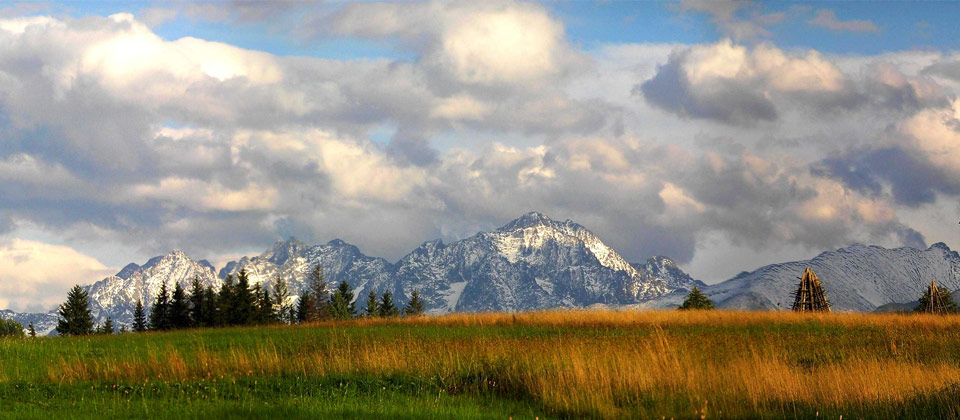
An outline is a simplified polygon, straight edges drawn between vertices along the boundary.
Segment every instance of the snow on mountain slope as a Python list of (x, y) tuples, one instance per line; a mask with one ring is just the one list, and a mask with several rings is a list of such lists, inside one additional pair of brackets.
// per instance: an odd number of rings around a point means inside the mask
[(166, 284), (171, 294), (175, 284), (179, 283), (183, 288), (188, 290), (194, 278), (198, 276), (204, 286), (210, 286), (219, 291), (220, 282), (215, 275), (213, 266), (205, 260), (194, 261), (181, 251), (176, 250), (166, 255), (152, 258), (142, 266), (131, 264), (122, 269), (117, 275), (108, 277), (87, 287), (91, 303), (91, 309), (97, 322), (103, 322), (108, 316), (120, 324), (127, 325), (132, 323), (134, 309), (138, 299), (142, 301), (144, 306), (149, 308), (161, 289), (161, 285)]
[(635, 303), (674, 291), (664, 279), (636, 269), (587, 229), (571, 221), (557, 222), (539, 213), (529, 213), (491, 232), (482, 232), (472, 237), (447, 245), (439, 241), (428, 242), (398, 261), (396, 274), (397, 288), (406, 296), (416, 288), (424, 296), (429, 312), (470, 311), (514, 311), (561, 307), (585, 306), (596, 303), (613, 304)]
[(426, 242), (393, 264), (384, 259), (365, 255), (355, 246), (340, 240), (334, 240), (322, 245), (309, 246), (293, 238), (277, 242), (262, 254), (230, 262), (215, 276), (213, 267), (205, 261), (195, 261), (179, 251), (153, 258), (143, 265), (130, 264), (117, 273), (88, 287), (95, 317), (99, 323), (109, 317), (120, 324), (130, 324), (137, 299), (149, 308), (163, 283), (171, 290), (176, 282), (187, 288), (195, 276), (218, 291), (223, 279), (245, 268), (252, 284), (263, 283), (269, 291), (276, 277), (281, 276), (288, 282), (291, 304), (305, 287), (307, 274), (314, 265), (321, 264), (330, 290), (344, 280), (354, 288), (356, 300), (362, 302), (368, 293), (392, 292), (398, 304), (405, 304), (413, 290), (419, 290), (429, 313), (461, 311), (518, 311), (562, 307), (580, 307), (597, 304), (614, 306), (638, 304), (654, 298), (685, 293), (692, 287), (702, 285), (685, 274), (669, 259), (657, 257), (633, 266), (586, 228), (569, 220), (561, 223), (533, 211), (493, 231), (483, 232), (448, 245), (439, 240)]
[(707, 288), (705, 293), (721, 307), (743, 309), (789, 309), (792, 304), (792, 297), (805, 267), (813, 269), (821, 280), (832, 308), (841, 311), (872, 311), (885, 304), (917, 301), (932, 278), (941, 286), (954, 290), (960, 289), (960, 256), (942, 243), (937, 243), (925, 250), (910, 248), (887, 249), (882, 247), (857, 244), (834, 251), (825, 252), (810, 260), (768, 265), (750, 273), (745, 272), (727, 281)]
[(51, 334), (56, 328), (58, 323), (57, 318), (56, 311), (45, 313), (19, 313), (9, 310), (0, 310), (0, 319), (13, 319), (21, 324), (26, 332), (30, 323), (33, 323), (37, 336), (46, 336)]
[(272, 285), (276, 276), (283, 276), (291, 293), (291, 304), (306, 286), (307, 276), (312, 267), (319, 263), (322, 267), (330, 291), (342, 281), (346, 281), (354, 288), (355, 300), (359, 300), (372, 290), (378, 293), (392, 289), (391, 275), (393, 267), (385, 259), (366, 256), (355, 246), (340, 240), (333, 240), (324, 245), (308, 246), (293, 238), (286, 241), (278, 241), (273, 247), (262, 254), (251, 258), (245, 257), (238, 261), (229, 263), (218, 273), (221, 280), (230, 275), (235, 275), (242, 269), (247, 269), (251, 284), (263, 283), (268, 290), (272, 290)]

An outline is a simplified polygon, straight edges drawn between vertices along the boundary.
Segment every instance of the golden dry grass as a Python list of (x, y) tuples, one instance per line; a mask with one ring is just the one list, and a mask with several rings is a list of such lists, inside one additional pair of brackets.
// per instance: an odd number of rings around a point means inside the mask
[[(142, 382), (146, 381), (219, 380), (241, 376), (266, 377), (411, 377), (435, 380), (445, 392), (486, 392), (536, 401), (551, 412), (606, 417), (679, 413), (695, 417), (739, 413), (755, 413), (798, 406), (832, 408), (853, 407), (902, 402), (960, 383), (960, 317), (877, 314), (803, 314), (764, 312), (679, 312), (675, 311), (621, 312), (568, 311), (515, 314), (470, 314), (390, 320), (362, 320), (306, 326), (235, 330), (237, 334), (255, 331), (267, 338), (244, 342), (220, 341), (214, 349), (205, 343), (215, 339), (200, 331), (169, 334), (193, 334), (186, 343), (164, 345), (163, 334), (148, 334), (152, 344), (104, 358), (69, 352), (49, 361), (41, 381), (72, 383), (96, 381)], [(0, 363), (0, 382), (19, 379), (9, 363)]]

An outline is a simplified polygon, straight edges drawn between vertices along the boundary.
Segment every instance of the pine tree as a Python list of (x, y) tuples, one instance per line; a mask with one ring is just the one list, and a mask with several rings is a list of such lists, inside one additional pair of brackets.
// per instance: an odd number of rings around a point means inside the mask
[(144, 309), (141, 301), (138, 299), (135, 307), (133, 325), (133, 331), (138, 333), (147, 331), (147, 324)]
[(191, 285), (189, 301), (190, 306), (189, 311), (191, 326), (198, 327), (206, 327), (204, 312), (205, 306), (205, 291), (198, 275), (196, 275), (192, 281)]
[(233, 282), (233, 274), (227, 276), (222, 285), (217, 300), (215, 320), (217, 326), (222, 326), (230, 325), (232, 319), (231, 314), (233, 310), (234, 296), (234, 290), (235, 286)]
[(345, 320), (353, 318), (355, 315), (355, 305), (353, 302), (354, 294), (349, 284), (345, 281), (343, 281), (334, 293), (329, 305), (331, 315), (334, 319), (341, 320)]
[(421, 316), (424, 312), (424, 303), (420, 297), (418, 290), (415, 289), (412, 293), (410, 299), (404, 309), (405, 316)]
[(175, 282), (175, 286), (169, 308), (170, 323), (172, 328), (177, 329), (189, 328), (191, 326), (190, 313), (190, 305), (185, 292), (181, 285)]
[(202, 309), (200, 312), (201, 319), (200, 324), (205, 327), (211, 327), (216, 325), (217, 318), (218, 296), (216, 292), (214, 291), (212, 286), (207, 286), (204, 290), (203, 294), (204, 294)]
[(150, 313), (150, 329), (156, 331), (170, 330), (171, 326), (169, 296), (167, 289), (166, 283), (163, 283), (159, 292), (158, 293)]
[(105, 322), (103, 326), (102, 331), (103, 334), (112, 335), (114, 332), (114, 326), (111, 318), (109, 317), (108, 317)]
[(274, 315), (277, 320), (282, 323), (289, 323), (291, 317), (289, 313), (290, 309), (287, 303), (290, 293), (285, 281), (282, 276), (277, 275), (274, 282), (273, 289), (273, 297), (272, 302)]
[(379, 317), (379, 305), (375, 291), (371, 290), (368, 295), (368, 299), (364, 310), (367, 317)]
[(56, 329), (60, 335), (84, 335), (93, 333), (94, 324), (92, 314), (89, 308), (88, 293), (79, 286), (75, 285), (68, 294), (66, 302), (60, 306), (58, 313), (58, 325)]
[(392, 293), (388, 291), (383, 293), (379, 306), (379, 315), (382, 317), (395, 317), (399, 315), (399, 309), (394, 305), (392, 297)]
[(312, 299), (314, 304), (314, 309), (308, 313), (308, 321), (314, 321), (328, 319), (330, 315), (329, 306), (329, 295), (327, 289), (327, 285), (321, 264), (315, 264), (311, 270), (308, 277), (308, 286), (313, 295)]
[(296, 313), (296, 318), (299, 323), (311, 322), (315, 320), (314, 316), (316, 312), (316, 306), (313, 300), (313, 295), (309, 290), (304, 290), (300, 295), (298, 299)]
[(694, 287), (679, 308), (681, 310), (705, 310), (714, 309), (714, 305), (712, 301), (700, 292), (698, 288)]
[(237, 279), (237, 283), (234, 289), (231, 325), (247, 325), (251, 323), (255, 320), (255, 315), (256, 299), (249, 285), (249, 276), (245, 269), (241, 269), (238, 274)]
[(262, 283), (258, 283), (254, 290), (256, 304), (255, 309), (255, 319), (257, 324), (266, 324), (275, 322), (276, 319), (273, 310), (273, 304), (268, 293)]
[(36, 332), (34, 325), (31, 321), (28, 328), (29, 336), (32, 338), (36, 338), (37, 335)]

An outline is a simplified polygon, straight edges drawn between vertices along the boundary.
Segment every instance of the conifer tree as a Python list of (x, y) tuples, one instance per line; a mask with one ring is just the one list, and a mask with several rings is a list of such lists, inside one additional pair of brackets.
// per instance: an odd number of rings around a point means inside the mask
[(232, 315), (234, 300), (234, 290), (235, 286), (233, 282), (233, 274), (227, 276), (222, 285), (217, 300), (216, 315), (215, 317), (217, 325), (221, 326), (230, 325), (232, 319)]
[(274, 316), (278, 322), (285, 323), (291, 323), (290, 309), (287, 303), (290, 293), (285, 281), (281, 275), (276, 275), (272, 289), (272, 305)]
[(381, 300), (379, 304), (379, 313), (380, 317), (395, 317), (399, 315), (399, 309), (394, 305), (392, 297), (392, 292), (387, 291), (382, 294)]
[(276, 319), (274, 315), (272, 301), (268, 293), (262, 283), (258, 283), (254, 290), (256, 304), (255, 311), (256, 324), (266, 324), (275, 322)]
[(68, 293), (67, 300), (58, 310), (58, 324), (56, 329), (60, 335), (82, 335), (91, 334), (94, 328), (94, 324), (92, 314), (89, 308), (88, 293), (76, 284)]
[(207, 326), (204, 319), (205, 317), (203, 312), (205, 307), (205, 291), (198, 275), (193, 278), (191, 285), (189, 300), (189, 311), (191, 326), (198, 327), (203, 327)]
[(237, 283), (234, 289), (232, 313), (232, 325), (246, 325), (252, 323), (255, 318), (256, 297), (250, 287), (249, 280), (249, 276), (245, 269), (241, 269), (238, 274), (237, 279)]
[(313, 266), (308, 276), (308, 287), (313, 295), (312, 300), (314, 304), (314, 309), (308, 313), (308, 321), (312, 321), (328, 319), (330, 315), (329, 306), (329, 295), (327, 289), (327, 285), (322, 267), (319, 263)]
[(135, 307), (133, 325), (133, 331), (138, 333), (147, 331), (147, 325), (146, 318), (142, 302), (138, 299)]
[(30, 337), (32, 338), (36, 338), (36, 335), (37, 337), (36, 331), (32, 322), (29, 323), (28, 332)]
[(714, 309), (714, 305), (712, 301), (700, 292), (695, 286), (687, 296), (684, 301), (678, 309), (683, 310), (705, 310)]
[(353, 302), (354, 294), (349, 284), (345, 281), (343, 281), (334, 293), (329, 306), (332, 318), (339, 320), (345, 320), (353, 318), (355, 315), (355, 305)]
[(204, 296), (202, 305), (200, 325), (206, 327), (211, 327), (216, 325), (218, 302), (218, 297), (212, 286), (207, 286), (203, 292)]
[(170, 330), (171, 326), (169, 296), (167, 289), (166, 283), (163, 283), (159, 292), (158, 293), (153, 306), (150, 312), (150, 329), (156, 331)]
[(424, 312), (424, 303), (420, 297), (418, 290), (415, 289), (412, 293), (410, 299), (404, 309), (404, 316), (421, 316)]
[(313, 298), (313, 294), (308, 290), (304, 290), (300, 295), (297, 302), (296, 315), (297, 321), (300, 323), (315, 321), (316, 306)]
[(108, 317), (105, 322), (102, 329), (102, 333), (108, 335), (112, 335), (114, 332), (114, 326), (111, 318), (109, 317)]
[(191, 326), (190, 313), (190, 305), (185, 292), (181, 285), (177, 282), (175, 282), (175, 286), (169, 308), (170, 323), (172, 328), (177, 329), (189, 328)]
[(364, 310), (367, 317), (379, 317), (379, 305), (375, 291), (371, 290), (368, 295), (368, 299)]

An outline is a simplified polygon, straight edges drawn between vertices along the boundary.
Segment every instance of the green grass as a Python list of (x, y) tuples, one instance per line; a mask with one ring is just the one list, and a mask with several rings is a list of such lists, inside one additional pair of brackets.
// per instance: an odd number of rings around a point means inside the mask
[(390, 321), (359, 321), (308, 326), (191, 330), (178, 332), (0, 341), (0, 418), (326, 418), (544, 419), (549, 418), (860, 418), (901, 419), (960, 418), (960, 317), (834, 314), (828, 315), (716, 312), (567, 312), (557, 313), (463, 315)]

